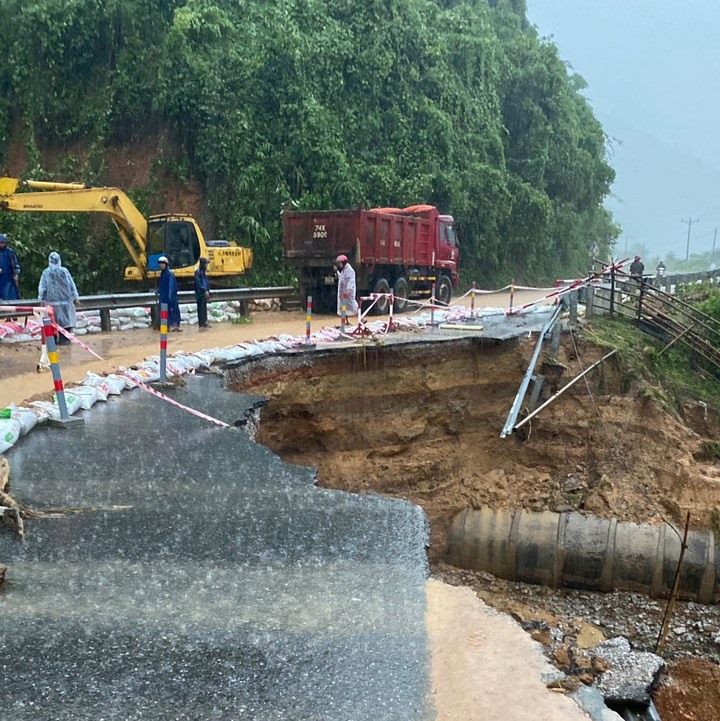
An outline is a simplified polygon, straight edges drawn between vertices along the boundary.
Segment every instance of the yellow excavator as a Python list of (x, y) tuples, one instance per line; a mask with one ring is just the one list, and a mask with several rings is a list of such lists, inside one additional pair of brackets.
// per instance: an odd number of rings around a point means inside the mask
[(209, 259), (207, 275), (215, 279), (239, 276), (252, 267), (252, 250), (224, 240), (205, 240), (195, 218), (184, 214), (165, 214), (153, 215), (146, 219), (122, 190), (110, 187), (90, 187), (80, 183), (58, 183), (2, 177), (0, 181), (0, 210), (27, 212), (97, 212), (109, 215), (134, 263), (125, 269), (125, 280), (146, 282), (159, 276), (158, 258), (167, 255), (177, 279), (191, 279), (201, 257)]

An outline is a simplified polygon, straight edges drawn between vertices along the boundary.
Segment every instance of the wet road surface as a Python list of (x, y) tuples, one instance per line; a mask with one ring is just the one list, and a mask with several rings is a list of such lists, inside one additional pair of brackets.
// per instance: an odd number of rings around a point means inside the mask
[[(406, 502), (315, 489), (312, 470), (285, 464), (238, 429), (222, 430), (135, 389), (84, 414), (86, 425), (78, 430), (37, 429), (8, 452), (15, 498), (34, 507), (85, 507), (84, 512), (30, 521), (22, 545), (5, 532), (0, 535), (0, 560), (10, 568), (0, 599), (3, 683), (0, 688), (0, 718), (16, 721), (222, 719), (405, 720), (433, 718), (429, 695), (427, 638), (424, 624), (427, 526), (422, 510)], [(255, 399), (225, 392), (216, 376), (190, 378), (186, 389), (173, 390), (174, 398), (231, 423), (242, 418)]]

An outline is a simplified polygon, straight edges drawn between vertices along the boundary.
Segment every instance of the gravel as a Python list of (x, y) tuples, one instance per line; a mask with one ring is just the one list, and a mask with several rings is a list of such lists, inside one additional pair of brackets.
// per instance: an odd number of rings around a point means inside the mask
[[(498, 579), (489, 574), (456, 569), (444, 565), (438, 574), (447, 583), (460, 583), (473, 587), (485, 601), (503, 611), (519, 603), (525, 605), (530, 611), (553, 616), (562, 619), (582, 619), (599, 627), (607, 637), (625, 636), (634, 650), (654, 652), (667, 602), (665, 599), (652, 599), (640, 594), (618, 591), (605, 594), (597, 592), (568, 589), (554, 589)], [(667, 661), (690, 655), (706, 659), (720, 664), (720, 606), (677, 601), (662, 654)]]

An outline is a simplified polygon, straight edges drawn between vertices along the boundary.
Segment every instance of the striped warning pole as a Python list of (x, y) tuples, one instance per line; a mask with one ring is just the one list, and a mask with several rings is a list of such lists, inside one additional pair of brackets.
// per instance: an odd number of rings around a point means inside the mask
[(477, 284), (474, 280), (472, 284), (471, 295), (471, 319), (474, 319), (475, 315), (475, 304)]
[(344, 332), (346, 331), (347, 321), (347, 310), (346, 305), (343, 304), (341, 308), (341, 331)]
[(159, 383), (167, 383), (166, 367), (167, 359), (167, 344), (168, 322), (168, 303), (160, 303), (160, 367), (159, 372), (160, 376)]
[(313, 302), (312, 295), (308, 295), (307, 299), (306, 308), (306, 332), (305, 343), (306, 347), (312, 347), (314, 344), (311, 343), (311, 326), (312, 312)]
[(58, 351), (55, 339), (53, 323), (49, 316), (45, 315), (42, 320), (43, 324), (43, 336), (45, 340), (54, 386), (55, 395), (60, 414), (60, 420), (55, 424), (62, 426), (74, 425), (83, 423), (82, 419), (78, 418), (71, 418), (67, 406), (62, 378), (60, 372)]
[(433, 281), (431, 289), (431, 316), (430, 325), (434, 327), (436, 325), (435, 320), (435, 306), (436, 298), (435, 300), (436, 289), (436, 285)]

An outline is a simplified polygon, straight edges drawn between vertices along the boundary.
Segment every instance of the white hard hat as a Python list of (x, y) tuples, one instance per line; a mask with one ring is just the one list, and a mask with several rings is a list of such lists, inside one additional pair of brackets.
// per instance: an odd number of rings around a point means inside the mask
[(158, 263), (164, 263), (169, 264), (169, 261), (167, 257), (163, 255), (164, 256), (162, 256), (158, 258)]

